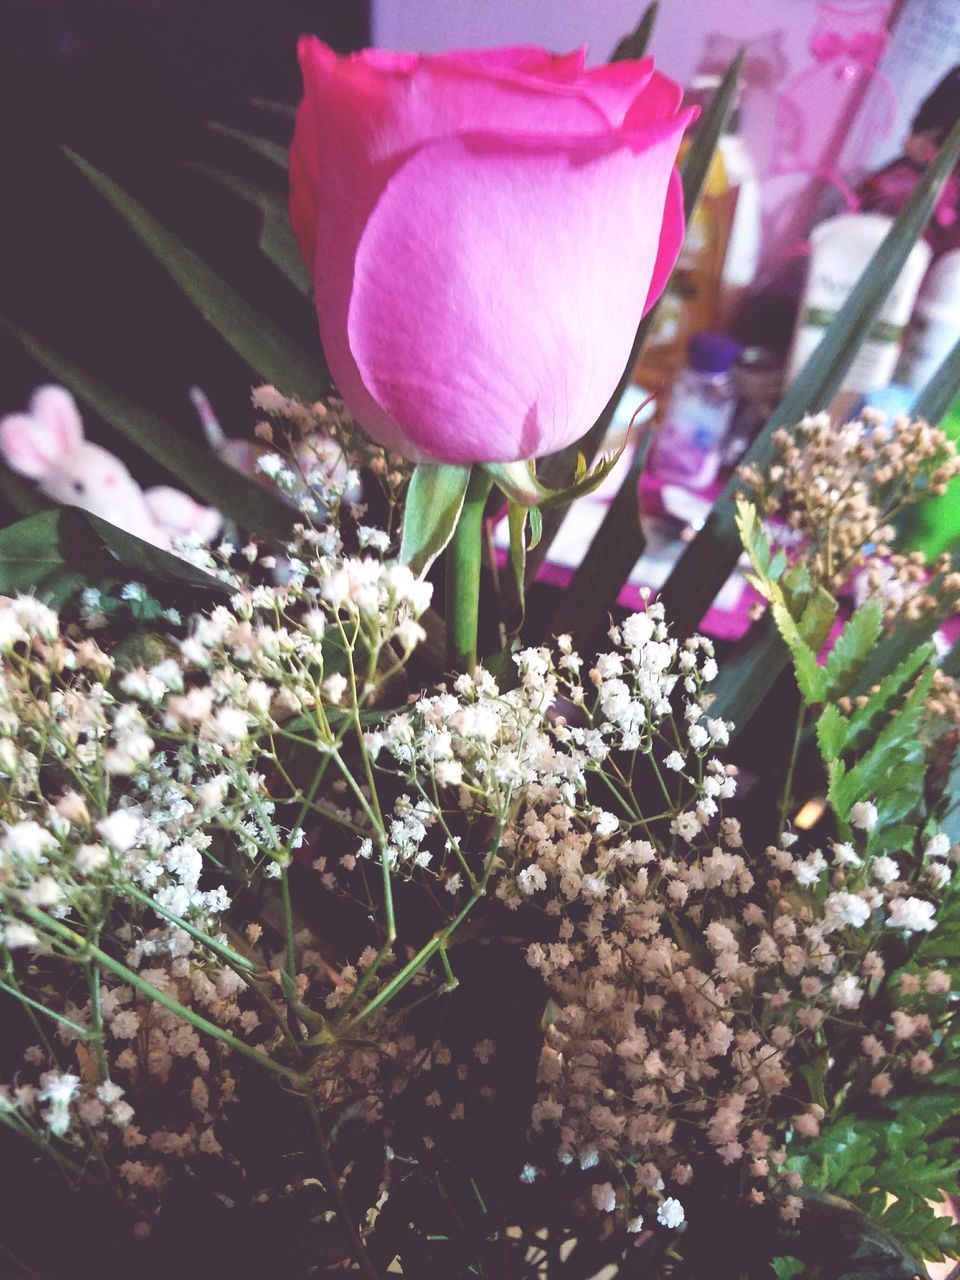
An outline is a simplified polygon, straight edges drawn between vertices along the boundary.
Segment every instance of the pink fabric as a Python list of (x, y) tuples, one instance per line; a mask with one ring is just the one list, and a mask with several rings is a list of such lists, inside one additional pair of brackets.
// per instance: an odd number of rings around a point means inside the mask
[(510, 461), (538, 456), (578, 439), (598, 416), (624, 369), (637, 323), (666, 284), (683, 236), (682, 200), (673, 164), (690, 113), (680, 111), (681, 89), (654, 70), (650, 59), (585, 70), (583, 50), (560, 56), (526, 47), (420, 56), (372, 50), (342, 59), (319, 41), (306, 37), (299, 47), (305, 87), (291, 154), (291, 218), (299, 244), (314, 277), (320, 332), (332, 373), (348, 406), (376, 440), (412, 458), (451, 462)]

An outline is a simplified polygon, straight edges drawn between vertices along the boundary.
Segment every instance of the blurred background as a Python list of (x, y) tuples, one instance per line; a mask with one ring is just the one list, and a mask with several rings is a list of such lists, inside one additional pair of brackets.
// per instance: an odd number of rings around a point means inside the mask
[[(258, 215), (186, 164), (190, 159), (256, 174), (266, 162), (205, 128), (212, 119), (286, 140), (290, 120), (250, 107), (255, 97), (296, 103), (300, 90), (295, 45), (300, 32), (315, 32), (343, 51), (369, 44), (368, 5), (356, 0), (0, 0), (0, 313), (187, 430), (197, 430), (185, 388), (202, 381), (227, 425), (234, 417), (249, 431), (249, 371), (215, 335), (119, 219), (60, 152), (66, 143), (118, 181), (266, 311), (301, 335), (313, 333), (310, 305), (267, 266), (256, 247)], [(43, 374), (12, 339), (0, 333), (0, 413), (20, 407)], [(150, 463), (127, 452), (115, 433), (102, 433), (91, 415), (88, 432), (122, 455), (146, 484)]]

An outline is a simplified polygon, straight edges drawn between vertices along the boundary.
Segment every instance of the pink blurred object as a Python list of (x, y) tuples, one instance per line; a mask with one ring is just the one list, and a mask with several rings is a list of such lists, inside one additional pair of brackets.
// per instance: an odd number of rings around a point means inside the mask
[(41, 491), (58, 503), (79, 507), (164, 550), (173, 550), (172, 539), (195, 536), (205, 542), (215, 537), (222, 521), (219, 513), (194, 502), (187, 495), (163, 485), (144, 492), (121, 461), (105, 449), (85, 439), (82, 419), (72, 395), (62, 386), (48, 385), (35, 390), (27, 413), (11, 414), (0, 420), (0, 451), (9, 468), (37, 482)]
[(837, 188), (850, 210), (858, 207), (857, 197), (840, 164), (849, 131), (866, 88), (876, 84), (882, 93), (872, 101), (874, 117), (869, 137), (860, 143), (867, 152), (892, 129), (895, 107), (894, 89), (877, 68), (889, 40), (887, 24), (891, 7), (889, 1), (850, 11), (823, 0), (808, 44), (814, 63), (793, 77), (779, 95), (777, 121), (779, 143), (773, 174), (805, 173)]

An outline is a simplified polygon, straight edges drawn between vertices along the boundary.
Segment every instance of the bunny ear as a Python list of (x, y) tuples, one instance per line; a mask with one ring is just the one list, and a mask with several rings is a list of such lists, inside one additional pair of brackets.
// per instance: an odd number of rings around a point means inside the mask
[(32, 415), (40, 420), (48, 427), (59, 452), (64, 453), (75, 448), (84, 441), (83, 423), (76, 402), (70, 392), (58, 385), (51, 384), (38, 388), (31, 398), (30, 407)]
[(0, 420), (0, 452), (11, 469), (31, 479), (39, 480), (48, 472), (53, 461), (60, 452), (57, 442), (45, 421), (25, 414), (12, 414)]

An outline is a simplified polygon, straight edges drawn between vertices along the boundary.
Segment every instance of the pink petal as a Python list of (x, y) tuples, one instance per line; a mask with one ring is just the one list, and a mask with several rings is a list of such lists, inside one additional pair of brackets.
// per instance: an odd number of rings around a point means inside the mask
[(648, 312), (662, 294), (678, 258), (685, 234), (684, 199), (682, 185), (678, 171), (674, 169), (671, 173), (667, 193), (657, 255), (650, 287), (644, 308), (644, 315)]
[[(622, 374), (656, 269), (662, 273), (660, 229), (685, 116), (665, 126), (615, 138), (559, 141), (479, 136), (436, 141), (415, 152), (390, 179), (364, 230), (357, 251), (348, 323), (351, 361), (341, 343), (327, 353), (336, 378), (354, 360), (358, 380), (407, 439), (406, 452), (446, 462), (505, 461), (535, 457), (575, 441), (593, 424)], [(671, 231), (664, 239), (664, 262), (675, 239), (676, 195), (671, 196)], [(341, 381), (346, 402), (364, 419)]]

